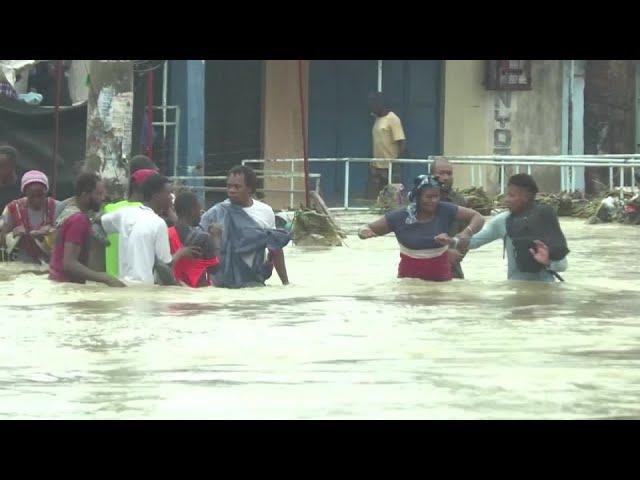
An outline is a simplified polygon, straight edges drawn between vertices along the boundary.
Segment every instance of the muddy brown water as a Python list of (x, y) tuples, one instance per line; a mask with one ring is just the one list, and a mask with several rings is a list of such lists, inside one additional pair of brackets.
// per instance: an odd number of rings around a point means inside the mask
[[(291, 286), (284, 287), (273, 277), (266, 288), (234, 290), (166, 287), (107, 288), (100, 285), (59, 285), (33, 273), (21, 273), (21, 264), (0, 264), (0, 418), (233, 418), (270, 418), (319, 419), (331, 418), (508, 419), (640, 418), (640, 261), (635, 251), (640, 239), (640, 228), (618, 225), (587, 226), (583, 221), (570, 219), (561, 221), (571, 249), (565, 283), (553, 285), (507, 281), (501, 241), (470, 253), (463, 264), (467, 280), (440, 284), (395, 278), (399, 251), (393, 236), (363, 241), (350, 234), (345, 248), (287, 248), (286, 253)], [(363, 215), (350, 221), (348, 230), (372, 217)]]

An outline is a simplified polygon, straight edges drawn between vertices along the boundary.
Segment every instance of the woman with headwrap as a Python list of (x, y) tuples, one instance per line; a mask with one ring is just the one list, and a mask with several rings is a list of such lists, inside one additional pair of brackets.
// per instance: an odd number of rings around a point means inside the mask
[[(394, 232), (400, 247), (400, 262), (398, 270), (398, 278), (417, 278), (433, 281), (447, 281), (452, 279), (450, 257), (456, 258), (459, 254), (453, 250), (449, 252), (449, 247), (455, 249), (459, 240), (463, 238), (468, 239), (482, 228), (485, 219), (476, 211), (447, 202), (440, 202), (440, 194), (441, 184), (437, 178), (430, 175), (420, 175), (414, 181), (414, 187), (409, 196), (410, 204), (406, 207), (392, 211), (360, 230), (358, 235), (362, 240)], [(447, 234), (455, 220), (468, 224), (466, 228), (452, 239)]]
[(62, 203), (48, 196), (49, 185), (47, 176), (43, 172), (32, 170), (24, 174), (21, 181), (21, 191), (24, 197), (13, 201), (7, 205), (7, 212), (0, 236), (0, 244), (13, 243), (18, 247), (17, 260), (29, 263), (39, 263), (43, 260), (48, 261), (53, 236), (55, 232), (55, 220), (63, 207)]

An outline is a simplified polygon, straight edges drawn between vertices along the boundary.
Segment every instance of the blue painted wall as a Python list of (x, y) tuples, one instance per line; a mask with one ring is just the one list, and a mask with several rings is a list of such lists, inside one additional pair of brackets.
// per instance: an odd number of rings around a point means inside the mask
[[(368, 110), (368, 93), (375, 90), (377, 86), (377, 60), (342, 61), (323, 61), (310, 62), (309, 89), (309, 157), (372, 157), (371, 129), (373, 120)], [(344, 163), (311, 163), (310, 168), (313, 173), (320, 173), (322, 189), (326, 202), (330, 205), (342, 205), (344, 195)], [(368, 177), (368, 166), (364, 164), (352, 164), (350, 170), (350, 187), (351, 198), (365, 196)]]
[[(441, 142), (440, 113), (441, 91), (441, 76), (442, 62), (435, 60), (421, 60), (415, 61), (399, 60), (383, 61), (383, 91), (388, 107), (399, 116), (403, 124), (406, 138), (406, 151), (402, 154), (403, 158), (425, 159), (430, 155), (440, 154), (442, 150)], [(426, 173), (426, 167), (422, 165), (405, 165), (400, 166), (402, 183), (407, 187), (412, 185), (415, 176)]]
[[(169, 97), (168, 102), (172, 105), (178, 105), (180, 109), (179, 147), (178, 158), (178, 175), (182, 176), (187, 175), (200, 176), (204, 175), (204, 117), (205, 99), (204, 95), (205, 63), (200, 60), (174, 60), (170, 62), (169, 79)], [(193, 186), (203, 186), (203, 180), (191, 180), (186, 183)], [(200, 196), (204, 200), (204, 195)]]
[[(377, 60), (358, 61), (311, 61), (309, 84), (309, 153), (311, 157), (372, 157), (371, 129), (374, 121), (368, 110), (367, 99), (369, 92), (377, 90)], [(407, 139), (407, 152), (402, 157), (423, 159), (430, 155), (441, 153), (440, 110), (442, 61), (400, 61), (383, 61), (383, 90), (387, 104), (401, 118)], [(312, 163), (311, 170), (321, 174), (322, 191), (328, 204), (332, 206), (342, 205), (344, 193), (344, 164)], [(350, 205), (355, 199), (365, 198), (368, 178), (368, 165), (355, 163), (350, 170)], [(426, 170), (423, 165), (411, 166), (401, 166), (401, 181), (407, 186), (411, 185), (414, 177)]]

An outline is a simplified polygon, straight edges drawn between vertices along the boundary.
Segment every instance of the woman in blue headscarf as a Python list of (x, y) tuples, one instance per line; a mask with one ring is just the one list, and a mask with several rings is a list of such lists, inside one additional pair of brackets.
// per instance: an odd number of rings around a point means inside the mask
[[(429, 175), (420, 175), (414, 181), (414, 187), (409, 196), (410, 204), (406, 207), (389, 212), (379, 219), (360, 230), (358, 235), (362, 240), (394, 232), (400, 247), (400, 262), (398, 270), (398, 278), (417, 278), (433, 281), (447, 281), (452, 279), (449, 247), (455, 251), (459, 238), (469, 239), (483, 227), (484, 219), (478, 212), (447, 202), (440, 202), (441, 184), (436, 177)], [(467, 227), (452, 240), (447, 233), (455, 220), (468, 223)], [(451, 252), (453, 257), (458, 256), (457, 252)]]

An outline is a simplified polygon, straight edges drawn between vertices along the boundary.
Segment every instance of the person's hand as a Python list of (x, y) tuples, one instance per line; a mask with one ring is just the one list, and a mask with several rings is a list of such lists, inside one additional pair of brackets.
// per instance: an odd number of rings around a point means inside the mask
[(468, 251), (471, 238), (470, 236), (463, 232), (463, 233), (457, 235), (456, 237), (458, 240), (457, 248), (460, 252), (464, 254)]
[(447, 252), (448, 258), (451, 265), (453, 265), (461, 262), (464, 257), (458, 250), (450, 249), (448, 249)]
[(363, 240), (375, 237), (377, 235), (368, 227), (364, 227), (359, 230), (358, 234), (359, 238)]
[(18, 226), (13, 229), (13, 235), (17, 237), (22, 235), (26, 235), (26, 231), (24, 227), (25, 226)]
[(216, 237), (221, 237), (222, 235), (223, 230), (221, 225), (217, 223), (212, 223), (209, 227), (208, 231), (211, 236)]
[(114, 277), (109, 277), (106, 282), (106, 284), (110, 287), (117, 288), (121, 288), (126, 287), (126, 284)]
[(166, 212), (166, 218), (175, 225), (178, 221), (178, 219), (177, 214), (174, 207), (170, 206)]
[(194, 246), (186, 246), (188, 247), (183, 247), (179, 252), (179, 258), (187, 258), (191, 259), (200, 258), (202, 255), (202, 251), (200, 247)]
[(548, 246), (541, 241), (536, 240), (534, 241), (535, 249), (530, 247), (529, 251), (535, 260), (539, 263), (545, 266), (549, 266), (550, 262), (549, 254), (549, 250)]
[(31, 231), (30, 234), (33, 237), (39, 238), (47, 235), (53, 231), (53, 229), (49, 226), (45, 226), (35, 230)]
[(438, 243), (443, 246), (450, 245), (453, 243), (453, 239), (446, 233), (442, 233), (434, 237), (434, 241)]

